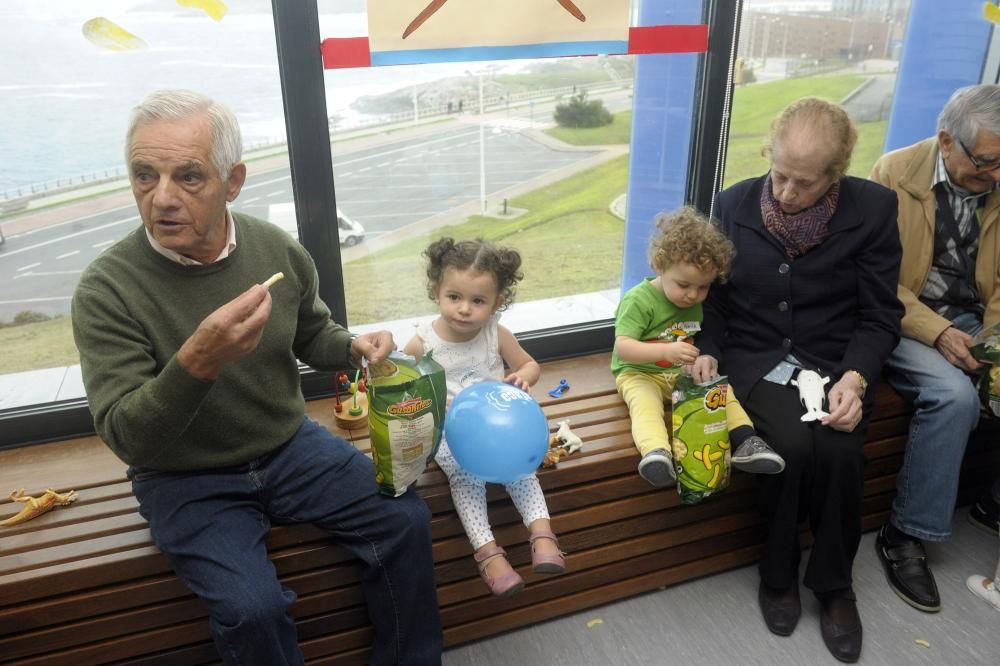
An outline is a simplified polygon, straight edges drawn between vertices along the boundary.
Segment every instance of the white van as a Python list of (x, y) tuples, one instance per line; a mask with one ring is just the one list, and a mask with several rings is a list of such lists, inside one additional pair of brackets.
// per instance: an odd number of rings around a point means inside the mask
[[(297, 237), (298, 231), (294, 203), (271, 204), (268, 208), (268, 220), (293, 236)], [(346, 217), (338, 207), (337, 211), (339, 243), (350, 248), (364, 240), (365, 233), (363, 226), (358, 222)]]
[(365, 231), (362, 225), (358, 222), (343, 215), (339, 208), (337, 208), (339, 243), (348, 247), (352, 247), (363, 241), (365, 235)]

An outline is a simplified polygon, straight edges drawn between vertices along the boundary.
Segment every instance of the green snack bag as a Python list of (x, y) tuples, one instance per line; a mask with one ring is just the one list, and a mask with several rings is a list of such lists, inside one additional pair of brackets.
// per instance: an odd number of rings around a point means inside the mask
[(722, 377), (704, 384), (695, 384), (691, 377), (681, 374), (672, 394), (672, 447), (677, 476), (677, 486), (682, 502), (686, 504), (696, 504), (708, 497), (725, 489), (729, 485), (731, 468), (731, 457), (725, 405), (728, 388), (727, 377)]
[(982, 403), (990, 414), (996, 417), (1000, 417), (1000, 396), (995, 389), (1000, 380), (1000, 365), (993, 365), (986, 371), (982, 375), (979, 381), (979, 394)]
[(379, 492), (385, 495), (399, 497), (418, 478), (437, 451), (443, 430), (447, 391), (444, 369), (427, 354), (418, 362), (412, 357), (394, 352), (386, 360), (368, 367), (369, 424), (372, 453)]
[(989, 368), (984, 370), (979, 380), (978, 388), (981, 401), (989, 413), (1000, 418), (1000, 397), (995, 390), (1000, 374), (1000, 323), (988, 329), (984, 329), (974, 340), (970, 352), (976, 360), (992, 364)]

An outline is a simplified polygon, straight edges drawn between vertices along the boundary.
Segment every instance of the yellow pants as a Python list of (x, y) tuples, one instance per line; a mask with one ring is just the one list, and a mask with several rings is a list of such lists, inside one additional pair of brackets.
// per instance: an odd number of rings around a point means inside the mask
[[(616, 388), (628, 406), (631, 420), (631, 427), (634, 443), (642, 456), (658, 448), (673, 449), (667, 444), (671, 441), (670, 430), (664, 420), (665, 409), (664, 405), (671, 402), (671, 395), (679, 373), (659, 373), (653, 374), (636, 371), (625, 370), (616, 376)], [(726, 397), (727, 428), (731, 431), (740, 426), (753, 426), (752, 422), (730, 388)]]

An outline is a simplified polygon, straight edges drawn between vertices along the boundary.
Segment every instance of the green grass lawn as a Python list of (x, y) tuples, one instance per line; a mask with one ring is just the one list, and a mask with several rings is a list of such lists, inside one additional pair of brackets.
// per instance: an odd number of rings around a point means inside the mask
[(5, 374), (47, 368), (68, 366), (79, 363), (79, 357), (73, 341), (70, 316), (60, 316), (47, 321), (8, 327), (0, 328), (0, 374)]
[[(481, 237), (516, 248), (522, 254), (524, 279), (519, 285), (517, 299), (527, 301), (617, 287), (620, 278), (624, 223), (608, 211), (611, 201), (627, 189), (628, 156), (624, 155), (603, 165), (511, 200), (510, 207), (527, 209), (525, 214), (508, 221), (475, 215), (463, 223), (411, 238), (381, 252), (347, 263), (345, 267), (348, 314), (353, 325), (434, 313), (436, 307), (427, 297), (425, 267), (421, 253), (432, 240), (446, 235), (461, 239)], [(552, 259), (557, 253), (562, 258), (557, 262)]]
[(574, 145), (599, 145), (626, 144), (630, 143), (632, 119), (632, 111), (623, 111), (613, 115), (613, 121), (610, 125), (594, 128), (575, 128), (557, 127), (545, 130), (547, 134), (566, 143)]
[[(863, 77), (854, 75), (838, 75), (812, 78), (790, 79), (741, 87), (735, 91), (726, 165), (724, 188), (747, 178), (763, 175), (769, 167), (768, 161), (760, 155), (760, 151), (774, 117), (789, 103), (804, 96), (816, 96), (838, 102), (864, 81)], [(859, 136), (849, 171), (851, 175), (867, 177), (876, 159), (881, 155), (887, 123), (879, 122), (858, 124)]]

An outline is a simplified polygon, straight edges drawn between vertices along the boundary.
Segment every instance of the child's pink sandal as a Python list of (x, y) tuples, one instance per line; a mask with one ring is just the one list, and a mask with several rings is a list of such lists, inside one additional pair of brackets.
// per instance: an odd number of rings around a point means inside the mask
[(506, 553), (502, 547), (493, 546), (474, 554), (474, 558), (478, 565), (480, 575), (489, 588), (492, 594), (498, 597), (508, 597), (520, 592), (524, 586), (524, 582), (520, 575), (514, 570), (496, 579), (488, 575), (486, 570), (489, 562), (498, 557), (505, 557)]
[(564, 555), (561, 551), (557, 554), (545, 554), (537, 552), (535, 548), (535, 544), (536, 540), (544, 538), (553, 541), (558, 549), (558, 541), (555, 535), (550, 531), (546, 531), (539, 530), (531, 533), (529, 540), (531, 544), (533, 572), (537, 573), (546, 574), (559, 574), (565, 572), (565, 562)]

